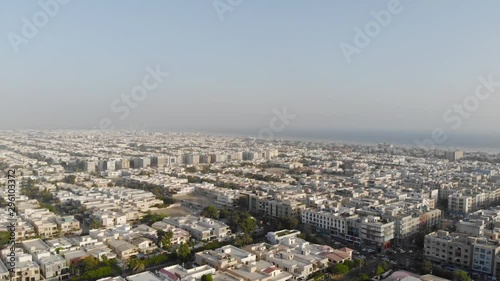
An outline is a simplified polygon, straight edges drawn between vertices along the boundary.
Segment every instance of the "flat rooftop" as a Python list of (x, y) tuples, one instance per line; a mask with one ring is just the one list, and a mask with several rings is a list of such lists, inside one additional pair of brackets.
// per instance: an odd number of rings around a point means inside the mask
[(152, 273), (148, 271), (146, 272), (141, 273), (134, 275), (128, 276), (126, 279), (130, 281), (162, 281), (162, 280)]
[(38, 251), (46, 251), (50, 249), (50, 245), (49, 247), (43, 240), (39, 239), (34, 239), (30, 240), (27, 240), (22, 242), (23, 247), (29, 252)]
[(126, 281), (126, 280), (119, 276), (117, 277), (108, 277), (96, 280), (99, 281)]

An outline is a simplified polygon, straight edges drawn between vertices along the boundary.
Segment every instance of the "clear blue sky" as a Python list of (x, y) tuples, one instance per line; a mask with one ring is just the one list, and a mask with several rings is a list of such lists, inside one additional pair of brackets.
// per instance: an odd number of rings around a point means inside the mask
[[(57, 14), (15, 53), (7, 35), (11, 32), (22, 35), (23, 17), (30, 19), (41, 9), (37, 1), (0, 1), (0, 96), (0, 128), (89, 128), (97, 126), (102, 118), (107, 117), (120, 127), (141, 124), (152, 126), (252, 128), (268, 126), (274, 108), (280, 109), (284, 106), (297, 116), (289, 125), (291, 129), (314, 128), (337, 128), (415, 130), (430, 130), (436, 127), (451, 127), (443, 119), (442, 114), (455, 103), (462, 103), (465, 97), (474, 93), (478, 76), (491, 74), (500, 82), (500, 1), (417, 1), (401, 0), (402, 9), (359, 54), (353, 55), (351, 63), (347, 63), (339, 46), (343, 42), (353, 44), (355, 26), (363, 28), (373, 18), (369, 11), (386, 9), (388, 0), (366, 1), (281, 1), (244, 0), (220, 20), (211, 1), (88, 1), (74, 0), (61, 7)], [(112, 102), (138, 85), (146, 74), (145, 67), (157, 65), (171, 75), (121, 121), (111, 109)], [(462, 123), (458, 131), (497, 130), (500, 104), (499, 89)]]

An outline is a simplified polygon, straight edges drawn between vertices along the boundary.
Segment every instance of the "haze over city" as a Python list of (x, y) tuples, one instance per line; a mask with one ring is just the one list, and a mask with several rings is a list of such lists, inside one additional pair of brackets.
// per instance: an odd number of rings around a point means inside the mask
[(206, 1), (136, 0), (40, 0), (32, 1), (0, 1), (0, 175), (0, 281), (500, 281), (500, 133), (498, 129), (500, 101), (500, 1), (363, 0), (351, 1), (311, 0), (210, 0)]
[[(302, 130), (362, 130), (418, 131), (428, 134), (437, 127), (443, 127), (448, 134), (477, 132), (496, 133), (498, 120), (495, 115), (500, 105), (500, 96), (494, 92), (470, 114), (460, 115), (453, 106), (464, 102), (467, 96), (474, 95), (480, 77), (492, 81), (500, 81), (500, 43), (494, 29), (500, 22), (497, 12), (500, 4), (495, 1), (487, 1), (480, 5), (474, 2), (457, 1), (402, 1), (386, 23), (365, 46), (356, 46), (357, 27), (366, 34), (365, 26), (375, 19), (374, 14), (387, 9), (388, 1), (242, 1), (233, 7), (223, 9), (208, 1), (132, 1), (108, 2), (66, 1), (44, 25), (36, 26), (33, 39), (23, 35), (23, 30), (29, 33), (24, 17), (35, 26), (33, 15), (43, 10), (36, 1), (9, 1), (1, 3), (0, 33), (5, 34), (0, 47), (1, 75), (0, 91), (2, 98), (0, 128), (71, 129), (99, 128), (99, 121), (108, 117), (117, 128), (151, 128), (173, 130), (212, 130), (220, 132), (254, 131), (267, 126), (274, 110), (285, 110), (296, 116), (281, 134), (297, 134)], [(122, 120), (121, 113), (111, 108), (116, 100), (115, 109), (126, 104), (120, 99), (143, 81), (148, 72), (147, 66), (169, 74), (137, 104)], [(347, 57), (345, 43), (358, 50)], [(452, 111), (446, 121), (443, 116), (448, 110)]]

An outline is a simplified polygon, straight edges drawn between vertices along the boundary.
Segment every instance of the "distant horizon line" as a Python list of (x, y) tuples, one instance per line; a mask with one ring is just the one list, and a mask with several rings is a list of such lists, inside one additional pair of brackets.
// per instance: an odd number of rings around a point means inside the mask
[[(226, 132), (231, 133), (236, 131), (240, 132), (249, 133), (250, 131), (257, 132), (264, 127), (260, 126), (236, 127), (220, 126), (205, 127), (187, 126), (141, 126), (119, 127), (115, 129), (102, 129), (95, 127), (63, 127), (31, 128), (27, 127), (21, 128), (0, 128), (0, 131), (98, 131), (133, 131), (180, 132), (196, 132), (203, 131), (210, 132), (214, 131), (219, 132)], [(286, 133), (323, 132), (355, 132), (378, 133), (386, 132), (412, 134), (424, 134), (431, 133), (433, 129), (417, 129), (413, 130), (405, 129), (398, 129), (382, 128), (378, 129), (370, 128), (347, 128), (343, 127), (331, 128), (326, 127), (322, 128), (314, 127), (316, 128), (288, 128), (279, 134)], [(446, 132), (450, 135), (467, 135), (476, 134), (496, 136), (500, 137), (500, 132), (491, 132), (494, 130), (468, 130), (466, 131), (460, 131)]]
[[(352, 129), (314, 129), (288, 129), (276, 134), (276, 136), (271, 138), (260, 138), (271, 140), (284, 140), (305, 141), (324, 142), (344, 144), (366, 145), (369, 146), (384, 143), (407, 148), (420, 148), (416, 141), (431, 137), (431, 132), (418, 130), (414, 131), (404, 130), (372, 129), (368, 130)], [(487, 134), (475, 132), (454, 132), (448, 134), (448, 141), (440, 144), (436, 145), (435, 149), (444, 150), (448, 149), (461, 150), (468, 152), (484, 152), (496, 154), (500, 154), (500, 134), (491, 133)], [(0, 132), (5, 131), (82, 131), (133, 132), (180, 133), (200, 133), (208, 135), (230, 136), (259, 139), (258, 133), (258, 129), (253, 130), (247, 129), (228, 128), (224, 129), (202, 128), (188, 130), (185, 128), (182, 130), (164, 127), (163, 129), (159, 128), (127, 128), (111, 130), (101, 130), (96, 128), (72, 129), (0, 129)]]

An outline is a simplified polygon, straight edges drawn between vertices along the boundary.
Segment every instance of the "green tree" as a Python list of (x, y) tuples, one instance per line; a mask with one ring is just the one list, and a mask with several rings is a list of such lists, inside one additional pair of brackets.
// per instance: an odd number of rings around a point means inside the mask
[(378, 275), (380, 275), (384, 273), (385, 271), (383, 267), (381, 267), (383, 266), (379, 264), (377, 267), (375, 274)]
[(10, 238), (10, 232), (6, 231), (1, 231), (0, 234), (0, 249), (9, 244)]
[(379, 265), (381, 265), (385, 273), (387, 271), (391, 268), (390, 264), (384, 261)]
[(471, 277), (467, 274), (467, 272), (461, 270), (457, 270), (456, 272), (455, 270), (454, 276), (456, 281), (471, 281)]
[(145, 266), (144, 262), (140, 262), (136, 263), (136, 264), (133, 269), (134, 273), (135, 271), (136, 273), (141, 272), (145, 270)]
[(4, 198), (0, 196), (0, 208), (3, 208), (7, 206), (8, 204), (8, 203)]
[(214, 219), (218, 219), (219, 215), (219, 213), (216, 207), (214, 206), (208, 206), (203, 209), (203, 211), (199, 214), (202, 216)]
[(173, 237), (173, 232), (171, 231), (166, 231), (164, 235), (161, 240), (162, 246), (163, 249), (168, 250), (170, 248), (171, 244), (171, 240)]
[(166, 233), (166, 232), (162, 230), (158, 230), (157, 233), (157, 238), (156, 243), (158, 247), (161, 247), (162, 245), (162, 240)]
[(108, 259), (108, 257), (104, 255), (100, 258), (102, 258), (102, 264), (103, 264), (107, 266), (111, 265), (110, 259)]
[(76, 175), (69, 175), (64, 178), (64, 182), (71, 184), (75, 184), (76, 182)]
[(141, 223), (142, 223), (150, 225), (156, 222), (161, 221), (166, 217), (166, 215), (153, 213), (150, 211), (148, 211), (146, 215), (141, 219)]
[(349, 271), (349, 267), (346, 265), (341, 263), (337, 263), (333, 268), (333, 274), (336, 275), (343, 275), (348, 273)]
[(364, 260), (355, 258), (354, 260), (355, 264), (355, 267), (361, 267), (365, 265), (365, 264)]
[(291, 218), (284, 218), (280, 219), (280, 223), (282, 227), (280, 228), (290, 229), (294, 229), (298, 226), (299, 222), (299, 221), (297, 218), (293, 217)]
[(427, 274), (431, 273), (433, 267), (432, 266), (432, 262), (431, 262), (428, 260), (424, 260), (422, 268), (422, 272), (425, 274)]
[(92, 256), (90, 256), (85, 258), (80, 261), (80, 265), (84, 272), (85, 271), (89, 271), (98, 267), (99, 265), (99, 260), (96, 258)]
[(201, 281), (213, 281), (213, 278), (211, 274), (204, 274), (203, 276), (202, 274)]
[(345, 265), (349, 267), (349, 269), (352, 269), (356, 267), (356, 265), (355, 261), (350, 260), (346, 260), (344, 263)]
[(366, 274), (361, 274), (357, 277), (356, 281), (366, 281), (370, 280), (370, 277)]
[(90, 224), (90, 228), (93, 229), (98, 229), (102, 227), (103, 226), (101, 222), (96, 218), (92, 218), (92, 220)]
[(44, 203), (40, 203), (40, 207), (41, 207), (50, 211), (51, 212), (56, 213), (58, 212), (56, 206), (52, 205), (53, 204)]
[(231, 213), (228, 209), (224, 208), (225, 209), (221, 209), (219, 212), (219, 218), (222, 219), (229, 218)]
[(248, 234), (246, 233), (244, 233), (236, 237), (234, 244), (239, 247), (247, 245), (252, 243), (253, 241), (252, 237)]
[(190, 258), (191, 254), (191, 250), (189, 246), (185, 243), (182, 243), (178, 249), (177, 250), (177, 254), (179, 258), (183, 261), (188, 261)]
[(249, 216), (245, 218), (244, 218), (239, 225), (242, 230), (245, 234), (250, 234), (255, 231), (256, 227), (256, 223), (255, 218)]

